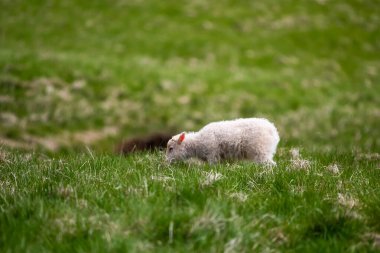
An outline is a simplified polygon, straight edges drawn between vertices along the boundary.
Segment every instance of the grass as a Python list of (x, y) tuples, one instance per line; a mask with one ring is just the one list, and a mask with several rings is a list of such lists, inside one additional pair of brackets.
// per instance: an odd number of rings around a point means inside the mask
[[(247, 163), (225, 164), (214, 166), (186, 165), (167, 166), (159, 153), (133, 156), (128, 158), (100, 155), (95, 157), (85, 154), (59, 159), (52, 159), (36, 155), (8, 154), (1, 166), (1, 186), (0, 244), (4, 251), (52, 251), (56, 252), (75, 251), (97, 252), (110, 251), (226, 251), (230, 252), (253, 251), (328, 251), (332, 252), (363, 251), (374, 251), (370, 235), (378, 231), (379, 215), (373, 210), (379, 206), (378, 192), (380, 188), (378, 163), (374, 160), (368, 161), (346, 154), (323, 155), (313, 154), (314, 159), (307, 168), (299, 168), (287, 151), (280, 153), (278, 167), (271, 169)], [(328, 166), (339, 162), (339, 171), (334, 173), (329, 170)]]
[[(275, 0), (257, 1), (115, 1), (111, 4), (99, 1), (0, 1), (0, 252), (80, 251), (93, 252), (116, 251), (205, 251), (247, 252), (256, 251), (359, 252), (379, 250), (380, 219), (379, 214), (380, 92), (380, 5), (375, 1), (363, 0), (313, 1)], [(271, 169), (242, 162), (214, 166), (190, 164), (167, 165), (162, 162), (162, 152), (137, 154), (126, 158), (112, 154), (115, 145), (124, 138), (155, 131), (193, 131), (211, 121), (252, 116), (269, 118), (279, 128), (281, 140), (276, 160), (279, 166)]]

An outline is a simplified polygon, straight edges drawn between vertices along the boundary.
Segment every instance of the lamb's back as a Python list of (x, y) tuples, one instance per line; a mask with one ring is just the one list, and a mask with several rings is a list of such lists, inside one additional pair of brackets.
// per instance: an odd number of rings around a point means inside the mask
[(243, 130), (244, 131), (251, 130), (256, 130), (266, 128), (274, 128), (274, 125), (266, 119), (260, 118), (244, 118), (240, 119), (225, 121), (214, 122), (210, 123), (202, 128), (199, 132), (201, 133), (216, 134), (216, 133), (229, 135), (234, 134), (241, 134)]
[(202, 143), (206, 143), (205, 148), (209, 154), (212, 154), (211, 160), (238, 159), (250, 159), (261, 162), (272, 159), (277, 144), (279, 140), (278, 132), (274, 125), (266, 119), (258, 118), (247, 118), (228, 121), (213, 122), (207, 125), (195, 134)]

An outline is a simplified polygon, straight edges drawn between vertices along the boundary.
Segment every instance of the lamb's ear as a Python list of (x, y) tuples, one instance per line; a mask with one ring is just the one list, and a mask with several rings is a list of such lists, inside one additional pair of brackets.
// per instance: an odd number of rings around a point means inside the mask
[(181, 134), (178, 139), (177, 143), (180, 144), (184, 141), (185, 137), (185, 132), (181, 133)]

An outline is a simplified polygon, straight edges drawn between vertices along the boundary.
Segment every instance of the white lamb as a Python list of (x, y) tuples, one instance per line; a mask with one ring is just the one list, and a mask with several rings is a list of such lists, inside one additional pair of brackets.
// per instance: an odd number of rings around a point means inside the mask
[(266, 119), (260, 118), (249, 118), (245, 119), (239, 119), (228, 121), (213, 122), (207, 125), (197, 132), (183, 133), (174, 136), (168, 141), (166, 153), (166, 160), (169, 162), (182, 161), (191, 158), (197, 158), (212, 164), (225, 160), (231, 161), (244, 159), (259, 163), (271, 165), (277, 165), (273, 160), (277, 145), (280, 139), (276, 127)]

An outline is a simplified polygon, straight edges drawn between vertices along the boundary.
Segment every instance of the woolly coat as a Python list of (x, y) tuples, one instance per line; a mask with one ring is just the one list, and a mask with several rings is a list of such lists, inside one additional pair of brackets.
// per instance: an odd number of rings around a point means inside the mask
[(197, 132), (183, 133), (183, 140), (180, 141), (181, 134), (174, 136), (168, 143), (166, 157), (169, 162), (188, 159), (194, 157), (210, 163), (214, 163), (226, 160), (250, 160), (254, 162), (270, 164), (275, 165), (273, 158), (280, 139), (276, 127), (266, 119), (260, 118), (248, 118), (228, 121), (213, 122), (207, 125)]

